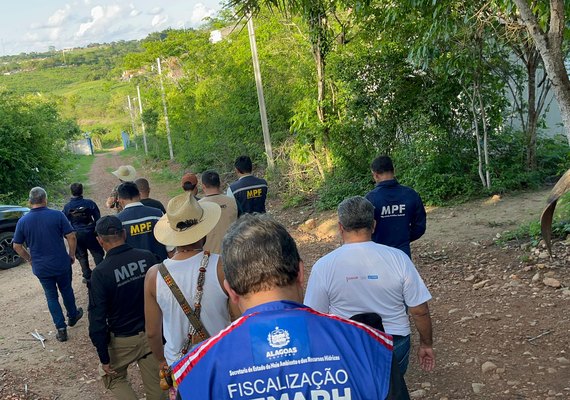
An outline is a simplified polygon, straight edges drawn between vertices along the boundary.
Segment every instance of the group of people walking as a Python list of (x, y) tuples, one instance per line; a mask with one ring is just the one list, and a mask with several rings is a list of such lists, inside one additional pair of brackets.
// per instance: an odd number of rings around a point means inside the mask
[[(75, 325), (84, 312), (76, 306), (71, 281), (71, 266), (77, 257), (89, 294), (89, 334), (100, 360), (100, 372), (104, 385), (119, 399), (138, 399), (127, 379), (128, 365), (138, 362), (147, 398), (218, 399), (313, 398), (408, 399), (404, 378), (411, 348), (409, 313), (419, 334), (418, 358), (420, 367), (429, 372), (435, 365), (428, 301), (432, 298), (410, 258), (410, 242), (422, 236), (426, 227), (426, 214), (419, 194), (397, 182), (391, 158), (382, 155), (370, 164), (376, 187), (365, 196), (347, 198), (338, 206), (338, 226), (342, 245), (316, 262), (306, 283), (304, 266), (295, 242), (284, 226), (266, 213), (267, 182), (253, 175), (251, 158), (241, 155), (234, 163), (237, 178), (223, 194), (218, 172), (185, 173), (180, 182), (181, 194), (171, 199), (166, 207), (150, 197), (149, 180), (137, 178), (135, 168), (124, 165), (112, 173), (120, 180), (105, 204), (119, 213), (102, 217), (96, 203), (83, 197), (83, 186), (77, 182), (70, 186), (72, 197), (61, 212), (47, 208), (47, 195), (41, 187), (30, 190), (31, 212), (19, 221), (14, 240), (15, 250), (28, 261), (42, 284), (60, 341), (68, 340), (66, 327)], [(67, 311), (67, 324), (58, 300), (58, 288)], [(91, 251), (96, 267), (92, 271), (86, 258)], [(68, 240), (67, 252), (62, 238)]]

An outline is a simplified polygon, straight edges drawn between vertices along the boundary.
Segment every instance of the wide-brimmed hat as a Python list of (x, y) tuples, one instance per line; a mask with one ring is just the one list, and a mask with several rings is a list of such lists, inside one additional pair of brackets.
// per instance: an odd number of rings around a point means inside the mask
[(112, 174), (116, 176), (119, 179), (125, 182), (131, 182), (135, 180), (136, 178), (136, 171), (134, 167), (130, 165), (121, 165), (117, 170), (112, 172)]
[(221, 213), (221, 209), (219, 205), (213, 202), (207, 202), (199, 203), (192, 194), (185, 193), (171, 199), (167, 205), (166, 212), (154, 227), (154, 237), (161, 243), (168, 246), (182, 246), (192, 244), (197, 242), (208, 234), (216, 225), (219, 220)]

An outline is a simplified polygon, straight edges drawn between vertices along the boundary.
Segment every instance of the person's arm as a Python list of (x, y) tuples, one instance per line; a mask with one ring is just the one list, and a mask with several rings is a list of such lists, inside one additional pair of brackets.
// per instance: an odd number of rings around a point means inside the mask
[(100, 216), (100, 211), (96, 203), (94, 201), (93, 203), (93, 218), (94, 222), (96, 222), (100, 219), (101, 215)]
[(241, 313), (237, 305), (232, 302), (229, 298), (229, 296), (224, 286), (225, 275), (223, 271), (223, 267), (221, 257), (218, 260), (217, 268), (217, 272), (219, 283), (221, 288), (228, 298), (228, 308), (230, 319), (233, 322), (241, 316)]
[(19, 256), (27, 262), (31, 264), (32, 262), (31, 254), (28, 251), (22, 244), (13, 242), (13, 248)]
[(413, 320), (420, 337), (420, 345), (418, 351), (418, 359), (421, 368), (426, 371), (431, 371), (435, 366), (435, 355), (433, 350), (432, 327), (431, 319), (427, 302), (426, 302), (414, 307), (409, 307), (409, 312)]
[(75, 260), (75, 254), (77, 241), (75, 232), (73, 231), (65, 235), (65, 237), (68, 243), (69, 251), (69, 255), (71, 262), (71, 264), (74, 264)]
[(421, 197), (417, 195), (416, 207), (415, 211), (415, 215), (410, 225), (410, 241), (414, 241), (420, 238), (425, 233), (426, 229), (426, 213)]
[(93, 345), (95, 346), (99, 359), (105, 371), (109, 373), (105, 367), (109, 367), (110, 359), (108, 351), (109, 336), (108, 335), (107, 317), (106, 313), (108, 297), (105, 292), (104, 288), (104, 284), (101, 279), (97, 270), (94, 270), (91, 277), (91, 284), (88, 292), (89, 296), (88, 316), (89, 322), (89, 336)]
[(162, 341), (162, 320), (163, 316), (160, 307), (157, 302), (156, 297), (156, 282), (158, 271), (158, 266), (155, 265), (149, 269), (145, 276), (144, 291), (145, 328), (146, 333), (149, 345), (152, 352), (158, 361), (161, 369), (168, 366), (164, 354), (164, 349)]

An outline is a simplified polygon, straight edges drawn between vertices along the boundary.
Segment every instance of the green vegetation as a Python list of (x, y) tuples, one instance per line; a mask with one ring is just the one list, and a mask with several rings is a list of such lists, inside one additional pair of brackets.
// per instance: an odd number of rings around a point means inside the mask
[(70, 155), (67, 157), (67, 161), (69, 168), (68, 177), (73, 177), (74, 181), (82, 183), (84, 187), (84, 193), (87, 194), (89, 193), (89, 173), (95, 158), (94, 156), (76, 155)]
[[(144, 151), (141, 123), (147, 128), (148, 162), (157, 166), (155, 179), (171, 181), (179, 169), (231, 171), (234, 158), (242, 153), (251, 155), (260, 174), (264, 173), (287, 206), (314, 201), (319, 209), (333, 208), (346, 196), (365, 193), (373, 187), (368, 163), (380, 153), (393, 156), (399, 181), (416, 189), (427, 204), (441, 205), (490, 194), (538, 187), (557, 178), (570, 164), (569, 142), (562, 137), (547, 138), (542, 133), (550, 81), (541, 79), (545, 68), (530, 35), (520, 26), (513, 2), (420, 1), (370, 2), (286, 1), (231, 0), (238, 15), (227, 9), (199, 30), (170, 30), (152, 34), (140, 42), (123, 42), (69, 51), (2, 58), (0, 84), (18, 94), (37, 93), (54, 100), (63, 118), (75, 119), (83, 130), (90, 131), (96, 145), (115, 145), (124, 129), (138, 146), (138, 160)], [(276, 169), (267, 171), (248, 35), (239, 13), (246, 9), (255, 11), (256, 36)], [(156, 69), (156, 57), (162, 60), (163, 78), (175, 164), (170, 161), (160, 81)], [(133, 96), (140, 87), (144, 112), (139, 116), (138, 103), (129, 111), (126, 107), (126, 95)], [(214, 44), (209, 42), (210, 30), (220, 29), (224, 40)], [(566, 35), (563, 48), (570, 49), (570, 36)], [(548, 6), (537, 9), (542, 15)]]
[(72, 138), (79, 133), (79, 127), (72, 121), (63, 119), (59, 114), (54, 104), (49, 102), (42, 96), (31, 96), (21, 97), (10, 94), (4, 91), (0, 91), (0, 178), (1, 186), (0, 201), (19, 201), (27, 195), (30, 188), (36, 186), (46, 186), (51, 182), (60, 181), (65, 175), (66, 168), (65, 157), (65, 140)]

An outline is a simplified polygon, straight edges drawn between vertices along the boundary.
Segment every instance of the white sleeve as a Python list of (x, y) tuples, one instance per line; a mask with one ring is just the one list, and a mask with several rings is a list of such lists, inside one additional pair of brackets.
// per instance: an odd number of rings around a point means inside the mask
[(410, 307), (416, 307), (430, 300), (432, 297), (429, 291), (411, 260), (403, 252), (401, 259), (403, 263), (404, 273), (403, 292), (405, 304)]
[(228, 186), (227, 193), (226, 192), (227, 196), (234, 198), (233, 191), (232, 193), (231, 187)]
[(319, 260), (313, 267), (308, 282), (304, 299), (304, 304), (318, 311), (325, 313), (330, 313), (330, 302), (329, 297), (322, 274), (319, 273)]

